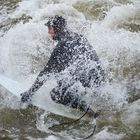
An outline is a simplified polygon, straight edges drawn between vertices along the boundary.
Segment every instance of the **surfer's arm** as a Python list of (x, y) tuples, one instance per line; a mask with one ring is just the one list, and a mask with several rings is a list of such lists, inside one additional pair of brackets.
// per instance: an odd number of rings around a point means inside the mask
[(47, 80), (49, 76), (49, 74), (46, 70), (46, 66), (39, 74), (33, 84), (29, 90), (29, 93), (33, 93), (37, 91)]
[(22, 102), (26, 102), (30, 101), (30, 97), (46, 82), (49, 77), (50, 74), (55, 72), (55, 73), (59, 72), (54, 69), (57, 69), (58, 65), (59, 65), (57, 61), (55, 52), (57, 51), (53, 51), (50, 58), (48, 62), (41, 72), (40, 72), (35, 81), (31, 87), (28, 91), (21, 94), (22, 98), (21, 96), (21, 100)]
[(24, 102), (29, 102), (31, 100), (32, 94), (33, 96), (35, 92), (45, 83), (49, 76), (49, 75), (46, 70), (46, 67), (44, 67), (44, 69), (40, 72), (35, 81), (29, 90), (23, 93), (21, 93), (21, 101)]
[(56, 52), (55, 54), (56, 50), (55, 52), (56, 48), (52, 53), (50, 58), (48, 62), (41, 72), (39, 74), (36, 79), (34, 83), (29, 90), (29, 93), (33, 93), (37, 91), (47, 80), (48, 79), (50, 74), (55, 72), (55, 73), (59, 72), (55, 69), (58, 69), (59, 65), (58, 67), (59, 63), (57, 61)]

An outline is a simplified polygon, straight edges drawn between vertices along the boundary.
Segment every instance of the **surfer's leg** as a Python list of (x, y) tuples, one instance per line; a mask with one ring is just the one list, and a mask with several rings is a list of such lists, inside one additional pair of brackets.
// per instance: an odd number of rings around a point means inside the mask
[(58, 86), (51, 91), (51, 96), (52, 100), (56, 102), (57, 103), (72, 107), (73, 108), (81, 110), (79, 111), (87, 112), (87, 114), (91, 117), (97, 118), (96, 117), (99, 115), (93, 111), (86, 102), (87, 101), (82, 100), (80, 96), (78, 94), (70, 92), (71, 91), (67, 91), (67, 87), (63, 87), (63, 89), (61, 86), (61, 90), (59, 89), (60, 87)]
[(88, 107), (87, 106), (86, 102), (80, 100), (79, 95), (73, 95), (72, 93), (68, 92), (67, 92), (64, 94), (60, 93), (60, 91), (55, 89), (55, 87), (51, 92), (51, 96), (52, 100), (56, 102), (57, 103), (64, 104), (62, 105), (70, 106), (70, 107), (78, 109), (82, 111), (86, 111)]

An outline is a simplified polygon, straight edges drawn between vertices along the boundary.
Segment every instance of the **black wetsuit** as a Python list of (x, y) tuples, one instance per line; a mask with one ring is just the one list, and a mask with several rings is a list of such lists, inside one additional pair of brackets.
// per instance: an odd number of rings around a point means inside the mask
[(60, 73), (67, 69), (68, 69), (71, 78), (71, 82), (64, 80), (66, 79), (58, 81), (58, 86), (54, 88), (51, 92), (51, 97), (55, 102), (60, 103), (64, 105), (68, 105), (74, 108), (78, 108), (83, 111), (86, 111), (88, 107), (85, 101), (83, 101), (79, 94), (75, 92), (70, 92), (72, 91), (68, 90), (75, 82), (80, 81), (83, 87), (99, 86), (102, 81), (103, 81), (104, 77), (104, 72), (101, 66), (97, 55), (95, 51), (89, 43), (86, 38), (82, 37), (84, 36), (72, 32), (66, 31), (58, 35), (58, 42), (52, 53), (48, 62), (44, 68), (39, 74), (36, 80), (32, 86), (29, 91), (31, 94), (38, 90), (44, 83), (45, 82), (47, 78), (44, 77), (46, 77), (51, 73)]

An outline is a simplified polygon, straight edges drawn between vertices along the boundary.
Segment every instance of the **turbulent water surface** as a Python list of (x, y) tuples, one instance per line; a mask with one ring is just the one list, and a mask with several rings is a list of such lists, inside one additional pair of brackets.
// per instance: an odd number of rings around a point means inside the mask
[[(96, 120), (97, 126), (94, 136), (88, 139), (103, 140), (140, 140), (140, 1), (138, 0), (58, 0), (0, 0), (0, 73), (20, 82), (25, 81), (31, 81), (26, 85), (30, 85), (34, 79), (34, 74), (36, 75), (46, 63), (55, 44), (48, 35), (47, 29), (44, 25), (47, 21), (49, 17), (58, 14), (64, 16), (68, 22), (68, 28), (73, 31), (83, 34), (89, 41), (97, 52), (105, 69), (107, 77), (106, 83), (101, 88), (97, 95), (92, 96), (92, 90), (89, 89), (89, 94), (85, 99), (90, 102), (95, 110), (102, 110), (100, 117)], [(92, 125), (87, 121), (81, 121), (66, 127), (61, 127), (49, 129), (50, 126), (64, 122), (71, 121), (67, 118), (52, 114), (48, 112), (33, 106), (20, 106), (20, 103), (16, 101), (14, 96), (10, 94), (7, 90), (0, 86), (0, 139), (45, 139), (49, 140), (76, 139), (89, 135), (92, 130)], [(52, 135), (52, 133), (58, 134), (65, 137), (56, 136)]]

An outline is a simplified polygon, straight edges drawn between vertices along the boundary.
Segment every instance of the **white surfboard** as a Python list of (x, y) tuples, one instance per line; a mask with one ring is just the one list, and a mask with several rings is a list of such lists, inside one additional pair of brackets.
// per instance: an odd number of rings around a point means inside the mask
[[(76, 109), (73, 109), (69, 107), (59, 104), (56, 103), (51, 100), (50, 93), (49, 95), (52, 85), (56, 84), (55, 83), (55, 81), (51, 81), (53, 80), (46, 82), (35, 94), (32, 98), (31, 104), (32, 104), (40, 108), (55, 114), (70, 118), (76, 119), (80, 117), (85, 113), (83, 112), (82, 112)], [(0, 85), (8, 91), (9, 91), (10, 94), (12, 94), (17, 97), (20, 102), (21, 95), (20, 97), (20, 93), (22, 93), (28, 90), (27, 87), (26, 85), (25, 87), (25, 83), (19, 83), (19, 82), (9, 78), (3, 75), (0, 75)], [(87, 116), (86, 116), (82, 119), (87, 120), (91, 119)], [(27, 86), (27, 83), (26, 84)]]

